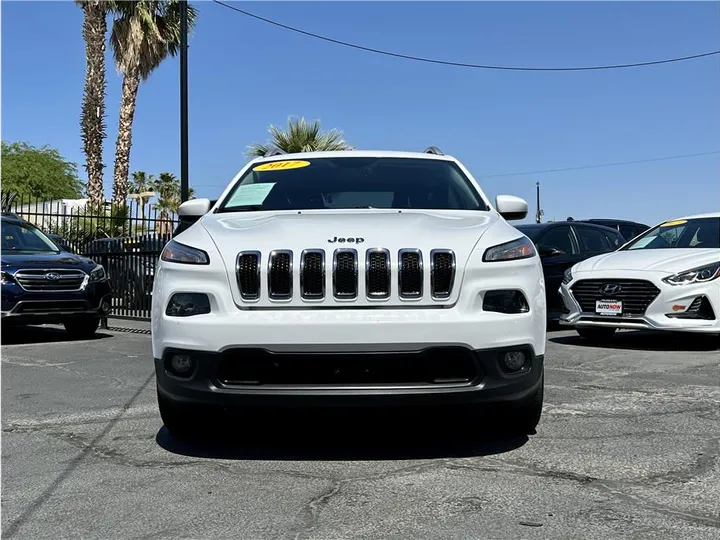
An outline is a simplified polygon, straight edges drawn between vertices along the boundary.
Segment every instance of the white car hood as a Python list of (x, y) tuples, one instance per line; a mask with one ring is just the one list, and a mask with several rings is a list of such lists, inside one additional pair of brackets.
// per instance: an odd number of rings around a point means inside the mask
[[(468, 254), (481, 235), (498, 219), (492, 213), (478, 213), (470, 216), (451, 212), (413, 211), (381, 211), (373, 210), (355, 213), (345, 210), (341, 212), (313, 211), (277, 213), (261, 215), (250, 213), (207, 214), (201, 222), (223, 255), (234, 257), (240, 250), (254, 250), (291, 249), (295, 251), (310, 248), (323, 248), (330, 250), (342, 247), (355, 247), (360, 251), (374, 247), (384, 247), (392, 251), (403, 248), (414, 247), (423, 249), (440, 248), (450, 248)], [(361, 243), (351, 242), (328, 242), (336, 237), (355, 240), (362, 239)]]
[(600, 271), (652, 271), (664, 273), (670, 275), (720, 260), (720, 249), (689, 248), (685, 249), (643, 249), (613, 252), (593, 257), (579, 263), (573, 268), (573, 273)]
[[(292, 249), (297, 264), (304, 249), (325, 249), (327, 262), (331, 261), (335, 248), (356, 248), (362, 265), (365, 251), (370, 248), (385, 248), (389, 250), (393, 264), (396, 264), (398, 250), (405, 248), (421, 248), (427, 268), (430, 250), (440, 248), (451, 249), (455, 252), (457, 265), (457, 282), (459, 283), (467, 260), (481, 237), (500, 219), (494, 212), (473, 212), (365, 209), (343, 210), (338, 212), (325, 210), (313, 211), (265, 213), (229, 213), (207, 214), (200, 221), (220, 252), (229, 276), (234, 276), (237, 255), (240, 251), (256, 250), (261, 252), (263, 260), (267, 261), (270, 250)], [(240, 304), (239, 291), (231, 278), (231, 286), (236, 303)], [(452, 302), (460, 287), (456, 287), (447, 302)], [(500, 234), (504, 242), (507, 231), (502, 226)], [(336, 238), (345, 238), (344, 242), (329, 242)], [(357, 303), (362, 306), (365, 300), (359, 299)]]

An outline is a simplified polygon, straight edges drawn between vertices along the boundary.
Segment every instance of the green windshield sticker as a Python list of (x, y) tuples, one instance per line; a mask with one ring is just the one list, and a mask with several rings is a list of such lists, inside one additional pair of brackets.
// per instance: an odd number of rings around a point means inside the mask
[(276, 183), (258, 183), (256, 184), (252, 184), (242, 185), (237, 188), (232, 197), (226, 206), (230, 207), (243, 206), (248, 206), (261, 205), (264, 201)]

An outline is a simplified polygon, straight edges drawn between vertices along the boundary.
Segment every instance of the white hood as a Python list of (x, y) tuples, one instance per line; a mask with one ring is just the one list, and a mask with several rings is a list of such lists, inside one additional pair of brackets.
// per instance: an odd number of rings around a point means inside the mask
[[(260, 213), (256, 212), (207, 214), (200, 221), (222, 255), (229, 276), (234, 276), (237, 253), (250, 249), (260, 251), (265, 262), (271, 250), (292, 250), (297, 265), (302, 251), (306, 249), (325, 249), (327, 262), (331, 260), (334, 250), (340, 248), (356, 248), (360, 262), (364, 260), (365, 249), (373, 248), (385, 248), (389, 250), (393, 267), (397, 264), (397, 251), (404, 248), (417, 248), (422, 250), (427, 269), (430, 249), (451, 249), (455, 252), (457, 268), (456, 283), (460, 282), (464, 266), (473, 249), (485, 232), (500, 219), (494, 212), (475, 212), (361, 209), (353, 210), (343, 209), (337, 212), (325, 210), (316, 211)], [(230, 281), (237, 304), (241, 304), (237, 285)], [(447, 302), (452, 302), (458, 287)], [(333, 242), (338, 237), (346, 240)], [(358, 299), (358, 304), (364, 304), (363, 299)]]
[(642, 249), (613, 252), (593, 257), (579, 263), (573, 268), (573, 273), (587, 272), (624, 271), (647, 271), (663, 273), (669, 275), (716, 262), (720, 259), (720, 249), (707, 249), (699, 248), (677, 249), (669, 248), (665, 249)]

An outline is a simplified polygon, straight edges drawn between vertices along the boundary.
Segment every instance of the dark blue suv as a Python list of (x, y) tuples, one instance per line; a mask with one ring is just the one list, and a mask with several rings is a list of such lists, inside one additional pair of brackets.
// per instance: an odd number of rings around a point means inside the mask
[(3, 328), (9, 325), (63, 324), (68, 332), (75, 337), (83, 338), (92, 336), (98, 328), (100, 319), (108, 315), (112, 305), (111, 289), (104, 268), (90, 259), (65, 251), (33, 225), (16, 216), (2, 214), (2, 241), (1, 261), (2, 279), (1, 312)]

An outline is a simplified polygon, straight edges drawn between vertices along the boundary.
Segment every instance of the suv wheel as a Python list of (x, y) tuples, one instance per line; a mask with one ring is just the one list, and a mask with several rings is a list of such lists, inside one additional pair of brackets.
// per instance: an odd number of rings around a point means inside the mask
[(616, 328), (602, 327), (576, 327), (577, 333), (582, 337), (590, 341), (597, 342), (601, 342), (610, 340), (616, 332)]
[(66, 330), (71, 337), (85, 339), (92, 337), (96, 332), (99, 325), (100, 319), (96, 318), (82, 318), (80, 319), (76, 319), (70, 320), (64, 323), (64, 326)]

